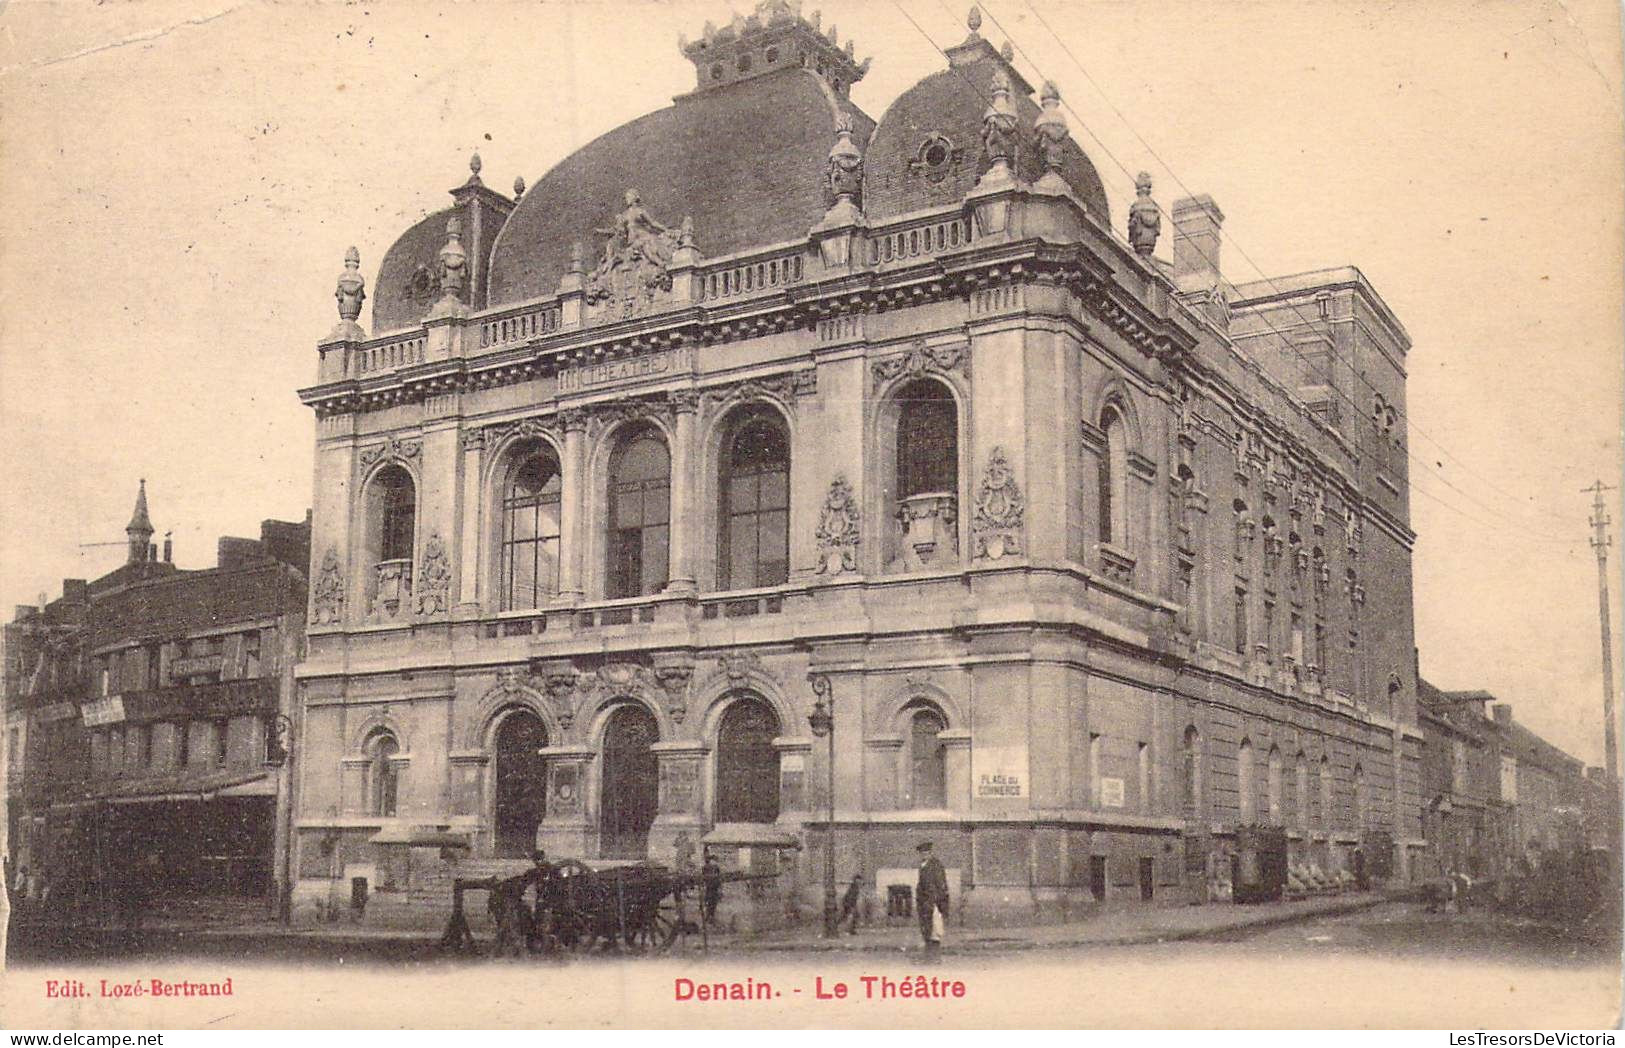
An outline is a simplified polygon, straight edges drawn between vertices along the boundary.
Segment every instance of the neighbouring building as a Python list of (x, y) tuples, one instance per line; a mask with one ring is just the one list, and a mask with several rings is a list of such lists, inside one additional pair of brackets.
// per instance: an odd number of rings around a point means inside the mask
[[(370, 288), (372, 334), (358, 325), (369, 289), (352, 248), (336, 287), (340, 323), (317, 347), (317, 382), (300, 393), (317, 419), (309, 654), (302, 666), (295, 914), (426, 922), (450, 906), (450, 876), (522, 857), (534, 847), (586, 860), (672, 859), (682, 838), (781, 877), (751, 894), (754, 920), (814, 910), (831, 831), (840, 878), (865, 870), (883, 907), (906, 908), (918, 839), (933, 838), (963, 916), (1056, 915), (1103, 901), (1187, 898), (1224, 876), (1238, 826), (1284, 827), (1294, 860), (1403, 878), (1422, 845), (1404, 402), (1407, 333), (1369, 282), (1352, 267), (1236, 284), (1220, 271), (1221, 209), (1204, 195), (1171, 206), (1168, 253), (1150, 179), (1116, 220), (1093, 163), (1070, 137), (1054, 86), (1035, 89), (977, 28), (875, 122), (848, 94), (869, 65), (792, 4), (775, 1), (681, 46), (696, 84), (672, 103), (598, 138), (510, 197), (473, 175), (387, 251)], [(810, 729), (811, 676), (829, 687), (833, 745)]]
[(184, 571), (173, 566), (169, 541), (159, 558), (143, 484), (130, 525), (128, 563), (96, 581), (64, 580), (62, 597), (40, 608), (21, 607), (6, 629), (5, 685), (12, 862), (42, 876), (62, 905), (114, 904), (123, 884), (138, 876), (159, 904), (171, 900), (276, 900), (285, 884), (289, 802), (286, 767), (294, 702), (293, 668), (303, 646), (310, 522), (264, 521), (260, 539), (221, 538), (216, 568)]
[(1547, 742), (1514, 719), (1511, 706), (1484, 690), (1444, 691), (1423, 680), (1419, 683), (1418, 705), (1423, 736), (1423, 830), (1429, 847), (1423, 875), (1459, 870), (1475, 877), (1500, 877), (1538, 868), (1545, 853), (1567, 856), (1578, 849), (1611, 848), (1608, 820), (1614, 807), (1605, 774)]

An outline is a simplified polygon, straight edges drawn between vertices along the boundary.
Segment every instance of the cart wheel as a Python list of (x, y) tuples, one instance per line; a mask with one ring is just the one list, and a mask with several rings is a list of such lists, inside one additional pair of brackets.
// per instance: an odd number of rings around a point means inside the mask
[(663, 952), (670, 949), (677, 939), (682, 929), (675, 904), (664, 903), (652, 913), (646, 929), (650, 941), (649, 945), (657, 951)]

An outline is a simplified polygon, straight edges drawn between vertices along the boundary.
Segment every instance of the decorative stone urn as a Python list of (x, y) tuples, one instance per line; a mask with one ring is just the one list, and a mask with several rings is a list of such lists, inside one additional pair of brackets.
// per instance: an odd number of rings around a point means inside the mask
[(953, 494), (942, 492), (930, 492), (913, 495), (901, 500), (897, 516), (900, 528), (902, 545), (901, 570), (907, 572), (931, 570), (957, 563), (959, 556), (957, 533), (957, 499)]

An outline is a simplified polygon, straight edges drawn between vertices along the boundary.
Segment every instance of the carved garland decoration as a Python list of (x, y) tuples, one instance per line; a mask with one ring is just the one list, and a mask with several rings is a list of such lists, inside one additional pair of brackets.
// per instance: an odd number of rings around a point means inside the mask
[(931, 346), (923, 339), (917, 339), (906, 351), (874, 361), (872, 369), (876, 387), (901, 376), (918, 377), (930, 371), (946, 372), (958, 371), (968, 378), (970, 366), (968, 347), (965, 343)]
[(1002, 448), (995, 446), (992, 450), (975, 499), (972, 526), (976, 558), (997, 560), (1006, 555), (1017, 556), (1021, 554), (1025, 502)]
[(345, 586), (342, 568), (335, 550), (330, 546), (323, 557), (313, 594), (313, 611), (314, 623), (318, 625), (329, 625), (338, 624), (342, 621), (345, 598)]
[(359, 459), (362, 469), (369, 468), (378, 461), (387, 459), (399, 461), (404, 461), (415, 458), (421, 453), (421, 440), (408, 438), (399, 439), (392, 435), (382, 444), (367, 448), (360, 453)]
[(446, 614), (449, 610), (449, 596), (451, 576), (451, 569), (445, 545), (439, 533), (431, 534), (425, 545), (424, 557), (416, 585), (416, 611), (421, 616), (437, 616)]
[(804, 368), (794, 372), (759, 379), (753, 378), (733, 385), (705, 391), (701, 399), (707, 411), (714, 411), (733, 403), (766, 400), (776, 400), (793, 409), (796, 397), (815, 394), (817, 386), (817, 373), (815, 368)]
[(861, 510), (844, 475), (838, 473), (832, 481), (821, 511), (815, 539), (819, 555), (816, 573), (834, 576), (857, 570), (857, 552), (860, 539)]

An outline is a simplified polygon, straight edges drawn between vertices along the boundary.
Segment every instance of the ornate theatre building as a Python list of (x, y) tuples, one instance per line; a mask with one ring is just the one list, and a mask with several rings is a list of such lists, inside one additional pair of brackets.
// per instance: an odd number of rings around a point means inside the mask
[[(682, 840), (719, 849), (726, 862), (782, 871), (759, 911), (815, 906), (831, 829), (840, 881), (861, 869), (884, 907), (913, 876), (915, 842), (933, 838), (965, 917), (1056, 915), (1098, 901), (1199, 897), (1228, 880), (1238, 827), (1283, 828), (1293, 861), (1401, 877), (1421, 840), (1406, 458), (1404, 329), (1358, 270), (1343, 268), (1233, 285), (1219, 271), (1221, 211), (1207, 196), (1174, 203), (1166, 230), (1148, 178), (1116, 221), (1093, 165), (1071, 138), (1054, 86), (1036, 92), (977, 28), (875, 122), (848, 98), (869, 64), (793, 4), (775, 1), (681, 46), (697, 82), (672, 104), (601, 136), (510, 197), (483, 184), (478, 161), (447, 207), (401, 234), (368, 289), (353, 250), (337, 283), (339, 324), (319, 346), (318, 382), (300, 393), (318, 420), (308, 660), (300, 667), (296, 914), (359, 912), (381, 921), (449, 905), (448, 875), (544, 847), (552, 856), (670, 861)], [(812, 674), (828, 679), (833, 745), (811, 731)]]

